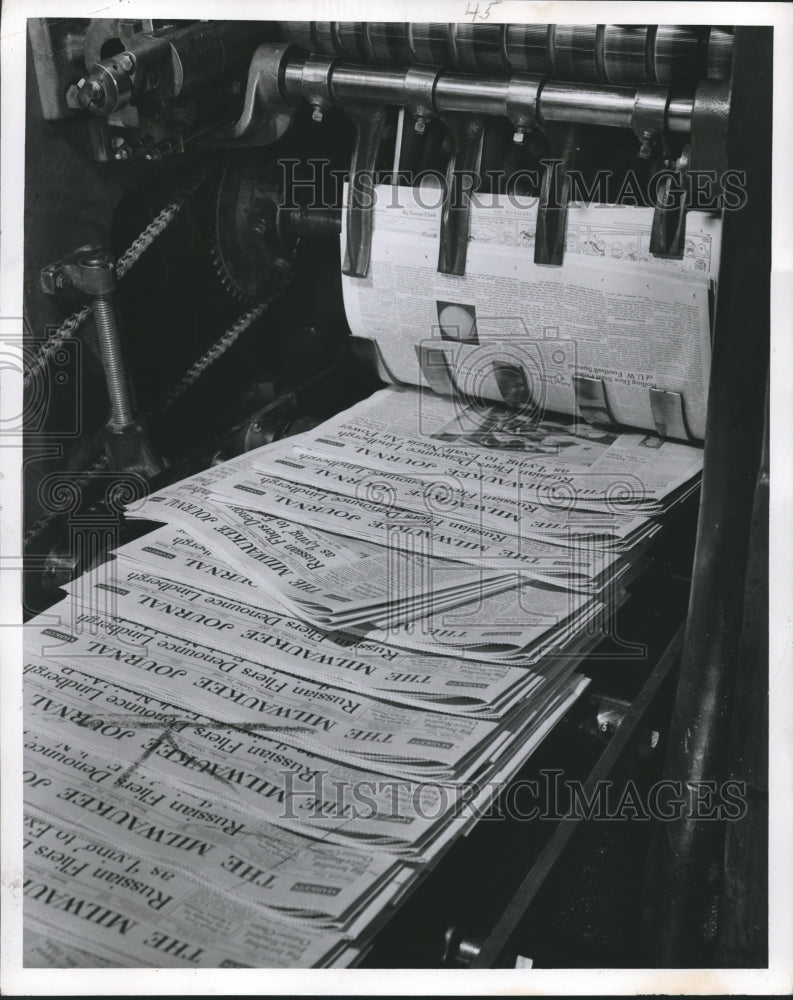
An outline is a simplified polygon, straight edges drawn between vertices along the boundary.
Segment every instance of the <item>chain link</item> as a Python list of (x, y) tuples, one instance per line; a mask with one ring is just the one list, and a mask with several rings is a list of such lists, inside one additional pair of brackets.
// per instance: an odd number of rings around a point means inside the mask
[[(48, 511), (37, 519), (26, 531), (24, 536), (23, 545), (25, 547), (45, 529), (59, 514), (59, 512), (53, 511)], [(86, 469), (81, 472), (84, 484), (88, 483), (101, 471), (107, 468), (109, 463), (107, 456), (103, 454), (97, 459)]]
[[(147, 227), (142, 231), (119, 258), (116, 264), (116, 274), (119, 279), (123, 278), (145, 252), (167, 227), (186, 202), (191, 199), (201, 185), (215, 167), (207, 166), (198, 171), (172, 202), (163, 208)], [(36, 355), (27, 365), (24, 372), (23, 384), (26, 389), (37, 374), (62, 345), (65, 340), (74, 335), (91, 313), (91, 306), (86, 306), (71, 315), (49, 336)]]
[(222, 356), (239, 338), (272, 304), (286, 288), (288, 282), (282, 282), (262, 301), (240, 316), (216, 342), (194, 362), (185, 374), (156, 406), (153, 412), (160, 413), (166, 410), (190, 388), (218, 358)]
[[(158, 413), (166, 410), (203, 376), (209, 367), (229, 350), (249, 327), (262, 316), (288, 285), (288, 281), (282, 281), (260, 302), (239, 317), (210, 348), (201, 355), (152, 411)], [(119, 279), (124, 277), (158, 236), (162, 233), (183, 206), (195, 193), (213, 168), (209, 167), (201, 170), (173, 201), (160, 212), (119, 258), (116, 265), (116, 272)], [(91, 307), (84, 307), (66, 319), (47, 340), (25, 371), (24, 384), (28, 385), (37, 372), (58, 349), (64, 341), (78, 330), (91, 312)], [(56, 516), (56, 512), (48, 512), (37, 519), (25, 532), (24, 541), (25, 547), (46, 528)], [(100, 471), (108, 467), (107, 455), (101, 455), (85, 472), (89, 481)]]

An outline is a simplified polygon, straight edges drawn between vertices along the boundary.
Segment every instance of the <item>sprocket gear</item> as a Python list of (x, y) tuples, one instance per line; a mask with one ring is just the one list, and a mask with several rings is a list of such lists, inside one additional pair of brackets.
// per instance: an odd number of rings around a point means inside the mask
[(242, 303), (248, 305), (260, 301), (289, 278), (292, 267), (289, 250), (285, 246), (278, 229), (278, 207), (280, 200), (280, 189), (276, 179), (277, 163), (259, 150), (248, 150), (231, 156), (222, 172), (212, 207), (210, 254), (213, 265), (227, 291)]

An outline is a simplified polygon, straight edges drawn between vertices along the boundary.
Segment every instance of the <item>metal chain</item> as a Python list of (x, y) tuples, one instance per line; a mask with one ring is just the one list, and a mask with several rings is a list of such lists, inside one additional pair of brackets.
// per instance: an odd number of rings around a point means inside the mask
[(23, 387), (28, 388), (33, 379), (44, 366), (49, 359), (61, 348), (63, 342), (75, 334), (91, 313), (91, 307), (87, 306), (77, 311), (65, 320), (48, 338), (31, 361), (25, 366), (23, 380)]
[(283, 282), (276, 287), (265, 299), (240, 316), (212, 346), (198, 358), (179, 381), (157, 405), (153, 412), (160, 413), (167, 409), (191, 387), (217, 359), (221, 357), (238, 339), (272, 304), (286, 288), (288, 282)]
[[(116, 274), (119, 279), (123, 278), (144, 253), (167, 227), (186, 202), (192, 197), (214, 167), (206, 166), (197, 172), (191, 180), (179, 193), (174, 200), (165, 207), (139, 235), (119, 258), (116, 264)], [(74, 334), (82, 325), (91, 313), (91, 306), (86, 306), (71, 315), (50, 335), (34, 357), (25, 368), (22, 385), (26, 388), (53, 354), (62, 346), (63, 342)]]
[(131, 244), (128, 248), (118, 259), (116, 263), (116, 273), (119, 280), (125, 275), (160, 234), (164, 231), (185, 203), (190, 200), (204, 181), (215, 168), (212, 164), (201, 168), (170, 204), (163, 209)]
[[(239, 317), (210, 348), (199, 357), (178, 382), (154, 409), (154, 413), (165, 411), (198, 380), (214, 362), (226, 353), (246, 330), (265, 312), (287, 287), (288, 282), (281, 282), (267, 297)], [(183, 206), (194, 194), (213, 168), (209, 167), (200, 171), (169, 205), (164, 208), (119, 258), (116, 265), (116, 272), (119, 279), (125, 275), (154, 241), (165, 229)], [(91, 312), (91, 307), (84, 307), (66, 319), (45, 343), (25, 370), (24, 383), (26, 387), (38, 370), (82, 324)], [(25, 546), (46, 528), (56, 516), (55, 512), (48, 512), (37, 519), (25, 532), (24, 541)], [(107, 456), (102, 455), (85, 471), (88, 481), (108, 465)]]
[[(31, 541), (36, 537), (58, 516), (60, 512), (53, 511), (49, 511), (38, 518), (26, 531), (24, 536), (23, 545), (26, 548)], [(100, 472), (108, 467), (108, 460), (107, 456), (103, 454), (97, 459), (86, 469), (82, 471), (84, 485), (88, 483)]]

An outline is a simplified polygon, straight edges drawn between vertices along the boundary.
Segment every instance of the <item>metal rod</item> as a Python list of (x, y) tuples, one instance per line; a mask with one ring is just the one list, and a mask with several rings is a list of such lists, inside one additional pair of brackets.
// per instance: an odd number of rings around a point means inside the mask
[[(541, 90), (538, 105), (539, 114), (542, 121), (631, 127), (636, 93), (635, 88), (547, 81)], [(339, 62), (334, 64), (330, 82), (331, 95), (341, 104), (349, 101), (405, 106), (411, 98), (405, 84), (408, 68), (365, 66)], [(435, 89), (435, 111), (439, 114), (458, 111), (508, 117), (507, 101), (510, 78), (483, 77), (444, 71), (438, 79)], [(691, 131), (693, 97), (676, 95), (670, 100), (666, 115), (666, 129), (671, 132), (687, 134)], [(308, 96), (303, 80), (304, 59), (296, 58), (287, 62), (283, 80), (285, 94), (293, 99)]]
[(108, 295), (99, 295), (94, 298), (92, 303), (96, 332), (102, 360), (111, 410), (111, 425), (114, 430), (121, 430), (133, 423), (135, 415), (125, 366), (122, 353), (121, 342), (113, 299)]

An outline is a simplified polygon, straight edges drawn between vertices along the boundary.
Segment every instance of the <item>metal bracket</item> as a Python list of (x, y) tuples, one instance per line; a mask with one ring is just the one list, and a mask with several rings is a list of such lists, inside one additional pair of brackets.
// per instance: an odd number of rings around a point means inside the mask
[(441, 395), (456, 395), (458, 392), (446, 352), (441, 348), (432, 347), (426, 344), (416, 344), (415, 349), (421, 371), (430, 388), (435, 392)]
[(577, 407), (581, 415), (586, 422), (591, 424), (613, 426), (615, 422), (608, 402), (605, 385), (602, 380), (583, 376), (575, 375), (573, 379)]
[(467, 967), (478, 958), (482, 947), (482, 942), (476, 938), (465, 935), (458, 926), (452, 924), (446, 930), (444, 935), (441, 965), (448, 967)]
[(465, 275), (467, 248), (470, 226), (470, 194), (476, 184), (483, 143), (485, 120), (483, 116), (461, 112), (445, 114), (442, 119), (453, 137), (454, 151), (447, 167), (446, 187), (441, 216), (438, 271), (446, 274)]
[(406, 118), (409, 114), (414, 133), (422, 134), (425, 129), (427, 120), (435, 115), (434, 91), (437, 80), (443, 71), (441, 67), (431, 66), (410, 66), (404, 75), (404, 86)]
[(669, 90), (665, 88), (645, 85), (637, 88), (635, 93), (632, 120), (632, 128), (640, 143), (639, 159), (649, 159), (653, 151), (653, 147), (657, 145), (664, 133), (670, 96)]
[(660, 438), (673, 438), (688, 441), (694, 440), (690, 432), (686, 418), (683, 398), (680, 393), (652, 388), (649, 391), (653, 420)]
[(372, 234), (372, 221), (374, 202), (375, 171), (388, 112), (386, 107), (360, 104), (344, 104), (343, 109), (355, 125), (355, 139), (349, 177), (347, 212), (347, 226), (345, 258), (342, 269), (343, 274), (355, 277), (366, 277), (370, 265)]
[(116, 285), (116, 277), (112, 259), (100, 248), (92, 244), (85, 244), (62, 259), (44, 267), (40, 273), (40, 288), (46, 294), (54, 294), (74, 288), (91, 296), (109, 295), (114, 292)]
[(406, 70), (404, 89), (406, 100), (404, 108), (400, 113), (402, 119), (401, 128), (398, 134), (398, 154), (395, 161), (400, 171), (414, 173), (419, 170), (427, 143), (427, 126), (436, 116), (434, 101), (434, 93), (436, 81), (443, 71), (439, 66), (417, 66), (413, 65)]
[(138, 473), (149, 481), (163, 471), (165, 466), (150, 443), (146, 429), (140, 420), (136, 420), (121, 429), (116, 429), (110, 426), (105, 429), (105, 448), (112, 468)]
[(525, 74), (514, 74), (509, 81), (506, 97), (506, 105), (507, 115), (515, 130), (513, 138), (514, 143), (518, 145), (523, 144), (526, 133), (532, 130), (537, 122), (539, 113), (538, 109), (540, 94), (544, 81), (544, 77)]
[(494, 362), (492, 367), (498, 389), (504, 403), (509, 407), (524, 410), (535, 405), (524, 369), (518, 365), (506, 362)]
[(40, 287), (46, 295), (74, 289), (90, 296), (96, 334), (104, 372), (110, 406), (110, 416), (105, 431), (105, 443), (108, 456), (115, 467), (138, 472), (150, 478), (162, 471), (163, 466), (151, 445), (136, 412), (131, 384), (125, 364), (115, 302), (116, 274), (112, 256), (105, 249), (87, 243), (64, 258), (45, 267), (40, 273)]
[(696, 88), (691, 119), (691, 170), (715, 172), (716, 184), (727, 167), (727, 156), (726, 145), (729, 110), (729, 85), (728, 81), (705, 80)]
[(652, 255), (659, 258), (682, 259), (684, 254), (686, 217), (687, 206), (686, 201), (685, 180), (690, 160), (690, 148), (687, 144), (676, 164), (677, 176), (677, 200), (673, 194), (673, 177), (666, 177), (658, 189), (657, 194), (658, 201), (654, 210), (649, 249)]
[(305, 61), (302, 68), (303, 93), (312, 108), (312, 120), (319, 125), (323, 120), (325, 111), (333, 104), (331, 89), (331, 79), (336, 58), (312, 54)]
[(563, 125), (546, 128), (553, 155), (545, 164), (537, 216), (534, 259), (535, 263), (559, 266), (563, 263), (567, 210), (570, 193), (569, 171), (573, 168), (580, 145), (580, 129), (574, 125)]
[(280, 85), (285, 64), (299, 53), (297, 46), (290, 44), (263, 44), (258, 47), (254, 53), (250, 64), (242, 113), (239, 119), (228, 131), (228, 138), (236, 140), (246, 138), (264, 145), (273, 143), (283, 136), (292, 124), (296, 111), (296, 106), (290, 105)]

